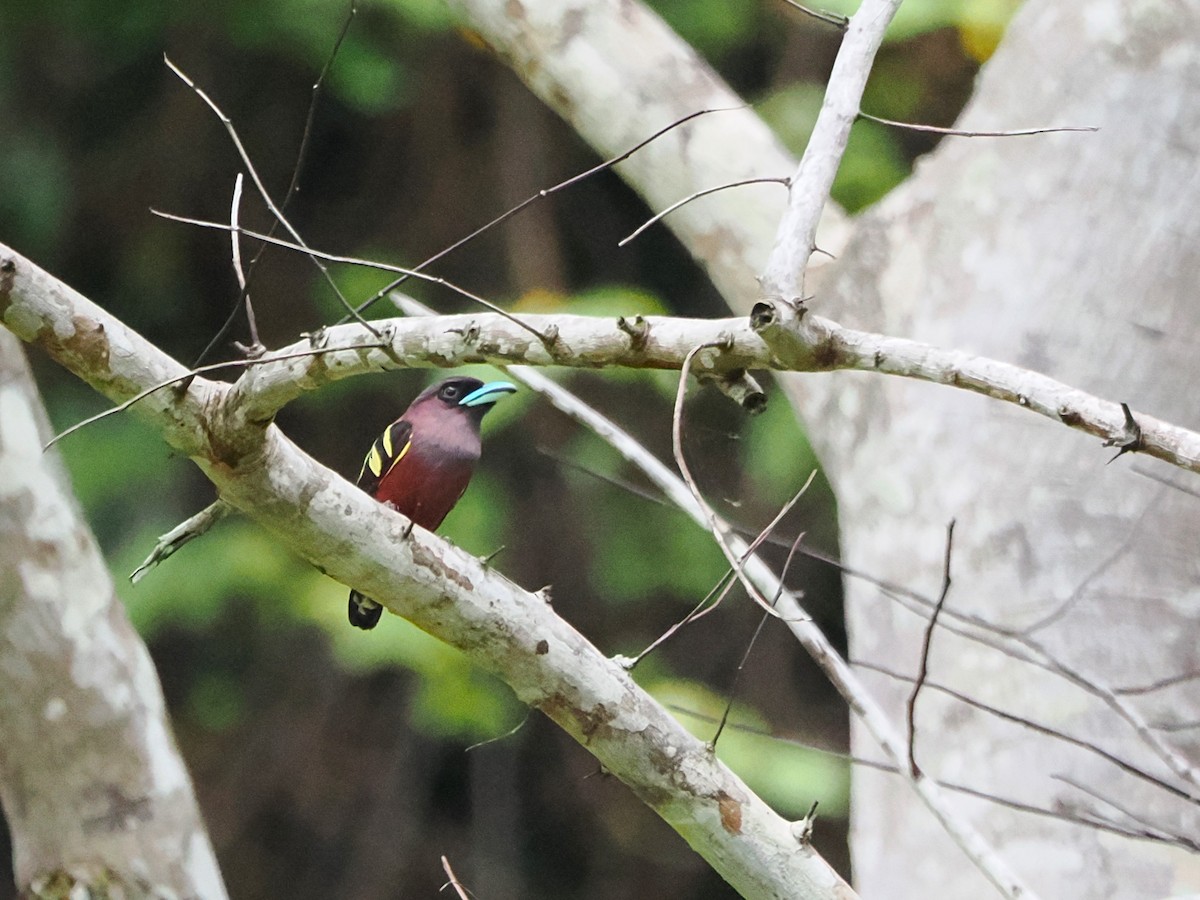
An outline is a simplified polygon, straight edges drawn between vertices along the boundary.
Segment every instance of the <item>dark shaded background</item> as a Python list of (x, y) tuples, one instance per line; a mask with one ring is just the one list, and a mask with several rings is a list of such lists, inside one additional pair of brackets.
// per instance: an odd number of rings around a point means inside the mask
[[(60, 445), (134, 621), (148, 640), (231, 894), (237, 898), (384, 898), (437, 895), (443, 853), (478, 897), (725, 897), (733, 892), (588, 754), (449, 649), (392, 617), (370, 635), (345, 624), (345, 589), (295, 559), (249, 522), (229, 520), (132, 587), (126, 578), (162, 532), (215, 499), (208, 481), (131, 418), (118, 416), (89, 427)], [(238, 160), (220, 123), (162, 64), (164, 51), (230, 114), (268, 187), (280, 198), (290, 179), (316, 75), (327, 59), (346, 7), (289, 0), (200, 5), (9, 0), (0, 16), (0, 237), (186, 362), (194, 361), (237, 300), (226, 235), (160, 220), (149, 209), (226, 221)], [(316, 248), (413, 265), (520, 200), (597, 162), (592, 153), (435, 4), (411, 0), (362, 6), (317, 107), (299, 193), (288, 208), (294, 224)], [(556, 609), (607, 653), (636, 653), (700, 599), (724, 569), (718, 550), (688, 520), (638, 493), (645, 485), (605, 446), (532, 397), (517, 395), (489, 415), (483, 469), (442, 533), (480, 555), (504, 547), (495, 564), (528, 589), (552, 584)], [(615, 244), (650, 214), (617, 177), (607, 173), (542, 203), (438, 264), (436, 273), (514, 309), (725, 315), (722, 301), (669, 232), (659, 226), (620, 251)], [(654, 4), (799, 151), (816, 110), (838, 35), (780, 4), (674, 0)], [(750, 421), (719, 395), (696, 389), (688, 410), (688, 454), (707, 494), (730, 518), (761, 528), (816, 465), (785, 403)], [(916, 0), (882, 55), (865, 107), (885, 116), (949, 124), (1013, 4), (999, 0), (968, 13)], [(826, 682), (775, 622), (758, 641), (740, 683), (735, 723), (797, 741), (844, 750), (847, 716)], [(684, 631), (638, 669), (638, 679), (707, 738), (728, 689), (760, 614), (737, 593), (719, 611)], [(781, 812), (796, 818), (820, 800), (816, 847), (845, 872), (846, 764), (742, 729), (722, 737), (720, 754)], [(313, 456), (352, 478), (373, 437), (433, 375), (419, 372), (345, 382), (295, 403), (280, 416), (281, 426)], [(337, 318), (339, 305), (307, 261), (272, 250), (254, 272), (253, 299), (262, 341), (276, 347)], [(672, 375), (612, 372), (557, 375), (668, 459)], [(932, 143), (860, 122), (836, 194), (853, 209), (880, 197)], [(44, 359), (33, 359), (56, 428), (104, 409), (107, 403)], [(819, 480), (779, 530), (787, 541), (804, 530), (809, 548), (836, 553), (835, 513), (828, 486)], [(799, 559), (787, 578), (830, 632), (841, 634), (840, 589), (833, 567)], [(371, 271), (338, 269), (335, 276), (351, 300), (363, 299), (383, 282)], [(454, 295), (412, 284), (411, 293), (447, 312), (467, 308)], [(266, 214), (247, 188), (242, 222), (266, 228)], [(12, 896), (11, 871), (0, 872), (0, 898)], [(1, 831), (0, 868), (11, 857)], [(247, 340), (244, 319), (229, 338)], [(237, 356), (226, 339), (216, 357)]]

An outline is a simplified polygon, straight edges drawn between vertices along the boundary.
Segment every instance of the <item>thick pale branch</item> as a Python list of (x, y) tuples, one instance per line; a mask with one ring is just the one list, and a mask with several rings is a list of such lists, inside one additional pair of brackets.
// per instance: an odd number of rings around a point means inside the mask
[[(496, 313), (378, 321), (385, 346), (372, 346), (373, 336), (359, 325), (338, 326), (254, 361), (226, 398), (227, 385), (196, 378), (182, 396), (174, 387), (156, 391), (132, 408), (146, 415), (168, 414), (176, 424), (164, 437), (187, 455), (235, 455), (243, 450), (232, 438), (251, 441), (280, 408), (304, 392), (351, 375), (420, 366), (452, 367), (471, 363), (551, 365), (591, 368), (610, 366), (679, 369), (691, 349), (702, 344), (719, 344), (698, 354), (692, 365), (697, 375), (727, 380), (745, 369), (816, 372), (845, 369), (877, 372), (945, 384), (1009, 402), (1091, 435), (1124, 452), (1141, 452), (1200, 473), (1200, 434), (1132, 410), (1127, 417), (1124, 407), (1020, 367), (957, 351), (843, 327), (788, 303), (761, 301), (748, 319), (621, 318), (570, 316), (521, 316), (524, 326)], [(159, 384), (179, 379), (188, 371), (121, 323), (25, 259), (0, 245), (0, 319), (22, 338), (42, 345), (108, 397), (123, 401)], [(214, 404), (233, 420), (221, 446), (211, 446), (202, 419)]]
[[(314, 337), (315, 346), (323, 351), (318, 356), (295, 358), (299, 350), (312, 349), (314, 342), (302, 342), (264, 356), (261, 362), (248, 370), (235, 387), (237, 402), (246, 418), (264, 422), (301, 393), (347, 376), (410, 367), (451, 367), (477, 363), (598, 368), (609, 366), (678, 369), (688, 351), (701, 342), (721, 345), (699, 355), (693, 366), (697, 374), (727, 378), (750, 368), (765, 368), (771, 363), (766, 343), (751, 330), (745, 318), (711, 320), (646, 317), (637, 318), (548, 315), (521, 315), (525, 327), (495, 312), (464, 315), (378, 320), (388, 347), (364, 349), (362, 345), (370, 336), (358, 325), (333, 326)], [(542, 340), (538, 334), (552, 334), (553, 340)], [(276, 358), (289, 355), (294, 358), (276, 363)]]
[[(301, 452), (275, 426), (261, 427), (228, 413), (230, 388), (196, 379), (182, 395), (165, 390), (140, 406), (140, 415), (196, 460), (217, 487), (223, 499), (278, 535), (282, 542), (332, 576), (359, 587), (423, 629), (457, 647), (510, 684), (520, 698), (549, 715), (666, 820), (744, 896), (770, 898), (853, 897), (853, 892), (807, 843), (796, 839), (790, 827), (637, 685), (620, 666), (606, 658), (551, 610), (542, 597), (522, 590), (469, 555), (409, 523)], [(115, 400), (125, 400), (157, 379), (175, 377), (181, 367), (81, 296), (18, 257), (0, 253), (0, 317), (19, 335), (44, 347), (61, 363)]]
[(1123, 404), (1100, 398), (1027, 369), (960, 351), (940, 348), (910, 340), (850, 329), (805, 312), (804, 307), (780, 302), (762, 302), (750, 315), (755, 327), (770, 345), (780, 368), (823, 369), (874, 371), (952, 386), (1008, 402), (1097, 437), (1122, 452), (1141, 452), (1194, 472), (1200, 472), (1200, 434), (1136, 411), (1127, 415)]

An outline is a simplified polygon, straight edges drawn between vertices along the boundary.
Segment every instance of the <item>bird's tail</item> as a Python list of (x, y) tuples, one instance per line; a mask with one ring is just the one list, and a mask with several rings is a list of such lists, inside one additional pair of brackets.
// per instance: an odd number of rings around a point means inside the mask
[(352, 625), (365, 630), (369, 630), (375, 627), (379, 621), (382, 613), (382, 606), (355, 590), (351, 590), (349, 596), (348, 610), (349, 620)]

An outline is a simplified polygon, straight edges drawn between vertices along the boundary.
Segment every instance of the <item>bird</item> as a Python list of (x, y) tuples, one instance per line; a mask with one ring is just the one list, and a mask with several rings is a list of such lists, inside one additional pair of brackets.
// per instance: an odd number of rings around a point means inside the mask
[[(436, 530), (466, 490), (481, 454), (481, 420), (499, 398), (518, 389), (507, 381), (484, 382), (473, 377), (456, 376), (437, 382), (420, 393), (398, 419), (388, 426), (371, 447), (364, 460), (356, 485), (427, 530)], [(382, 606), (353, 588), (349, 595), (349, 623), (366, 631), (375, 627), (382, 615)]]

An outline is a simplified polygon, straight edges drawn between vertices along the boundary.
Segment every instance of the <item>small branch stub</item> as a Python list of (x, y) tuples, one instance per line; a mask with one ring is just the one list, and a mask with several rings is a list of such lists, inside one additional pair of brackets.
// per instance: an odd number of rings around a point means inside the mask
[(814, 801), (807, 814), (801, 819), (796, 821), (791, 824), (791, 830), (794, 837), (801, 846), (807, 846), (811, 844), (815, 826), (816, 813), (819, 801)]
[(757, 415), (765, 411), (767, 404), (767, 395), (755, 378), (744, 369), (738, 369), (721, 376), (703, 376), (699, 379), (705, 383), (712, 383), (724, 394), (739, 405), (751, 416)]
[(787, 367), (808, 370), (814, 368), (813, 342), (805, 333), (805, 320), (807, 316), (807, 308), (802, 300), (787, 301), (778, 299), (763, 299), (754, 304), (749, 315), (749, 324), (752, 330), (760, 336), (769, 347), (775, 360)]
[(630, 319), (624, 316), (619, 317), (617, 321), (618, 328), (629, 336), (631, 349), (639, 351), (644, 349), (648, 340), (650, 328), (649, 324), (643, 316), (638, 315)]

